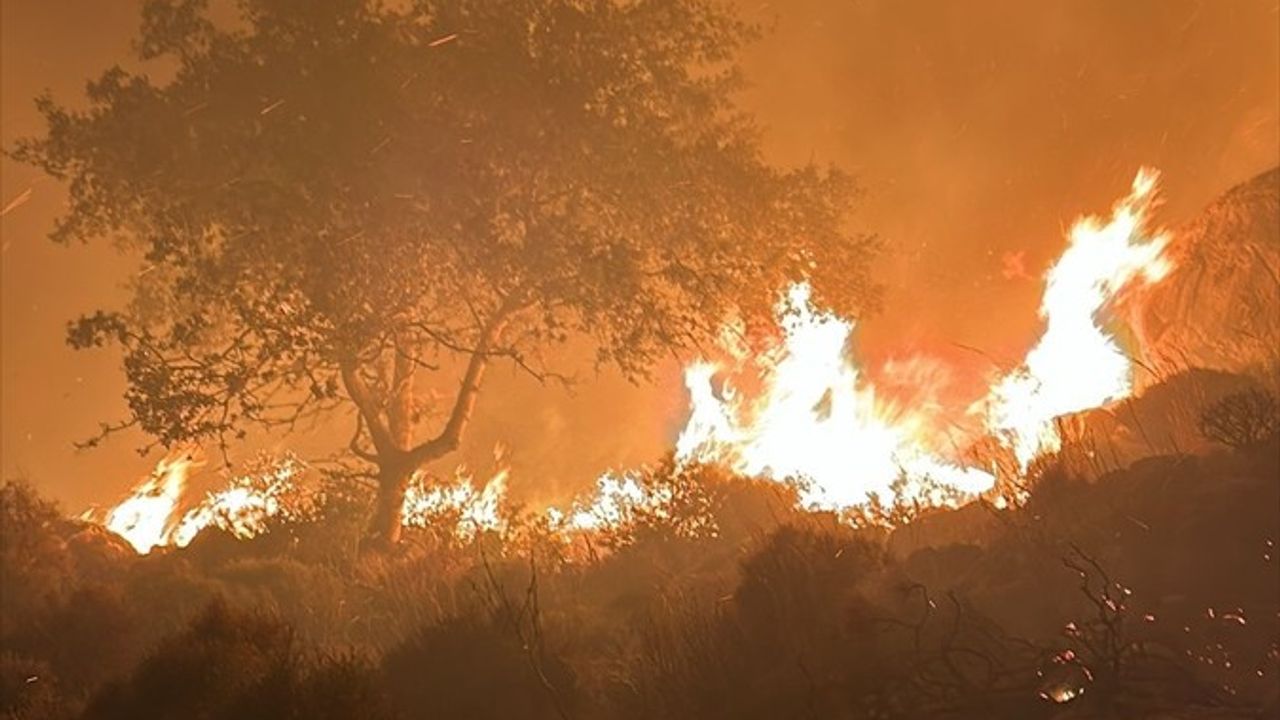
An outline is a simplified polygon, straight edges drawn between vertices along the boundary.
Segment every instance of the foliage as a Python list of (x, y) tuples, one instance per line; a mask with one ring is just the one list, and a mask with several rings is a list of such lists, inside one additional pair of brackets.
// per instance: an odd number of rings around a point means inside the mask
[(92, 688), (137, 660), (140, 648), (139, 620), (118, 586), (86, 585), (75, 589), (66, 598), (51, 603), (34, 613), (29, 622), (7, 638), (7, 648), (47, 660), (56, 677), (70, 688)]
[[(61, 242), (117, 235), (146, 258), (129, 307), (87, 315), (71, 325), (68, 341), (77, 348), (116, 343), (124, 348), (130, 415), (122, 425), (136, 425), (165, 444), (214, 438), (224, 449), (254, 426), (286, 426), (355, 406), (357, 421), (351, 451), (376, 465), (384, 483), (375, 523), (391, 534), (404, 481), (412, 471), (456, 448), (468, 423), (487, 364), (502, 359), (545, 380), (559, 375), (548, 351), (576, 334), (592, 339), (598, 360), (639, 378), (658, 358), (711, 341), (729, 315), (750, 323), (769, 320), (774, 291), (790, 282), (809, 279), (827, 306), (847, 315), (870, 307), (875, 293), (865, 268), (874, 243), (844, 227), (854, 188), (845, 175), (812, 167), (784, 171), (764, 163), (753, 124), (734, 104), (737, 52), (756, 32), (720, 0), (669, 0), (626, 3), (550, 0), (377, 3), (367, 0), (244, 0), (236, 23), (218, 25), (202, 0), (148, 0), (137, 45), (142, 59), (174, 62), (177, 75), (164, 83), (114, 67), (88, 86), (89, 108), (77, 111), (40, 98), (47, 134), (19, 142), (12, 155), (70, 183), (70, 207), (53, 234)], [(414, 380), (452, 368), (462, 379), (442, 408), (426, 403)], [(416, 428), (427, 417), (439, 422), (436, 434), (421, 439)]]
[[(217, 536), (139, 558), (103, 557), (101, 566), (70, 565), (56, 600), (19, 620), (24, 631), (5, 638), (4, 707), (42, 709), (19, 717), (68, 717), (88, 698), (92, 717), (155, 716), (256, 717), (520, 716), (626, 718), (914, 717), (1051, 719), (1121, 717), (1251, 717), (1280, 700), (1275, 685), (1280, 589), (1276, 575), (1280, 458), (1273, 444), (1205, 455), (1153, 458), (1088, 481), (1052, 468), (1018, 508), (1001, 511), (976, 506), (931, 514), (897, 530), (853, 528), (832, 515), (793, 510), (794, 488), (690, 468), (682, 475), (652, 469), (654, 483), (688, 483), (698, 500), (670, 505), (618, 546), (567, 559), (517, 533), (494, 533), (463, 543), (434, 543), (415, 535), (394, 552), (337, 557), (271, 538), (321, 538), (332, 521), (323, 513), (292, 519), (253, 541)], [(4, 577), (5, 598), (26, 592), (39, 576)], [(49, 538), (30, 546), (58, 559), (60, 532), (46, 528)], [(716, 533), (677, 532), (694, 518), (714, 525)], [(44, 504), (28, 492), (25, 508)]]
[(170, 638), (138, 666), (129, 680), (110, 684), (93, 699), (84, 716), (86, 720), (143, 717), (166, 718), (202, 717), (207, 718), (391, 718), (361, 661), (351, 657), (311, 659), (301, 654), (287, 625), (271, 617), (231, 609), (216, 602), (195, 619), (185, 632)]
[(530, 718), (561, 718), (557, 697), (572, 697), (574, 693), (573, 671), (561, 660), (552, 656), (535, 666), (530, 664), (527, 653), (517, 636), (485, 617), (459, 617), (423, 629), (388, 653), (382, 664), (388, 691), (399, 707), (412, 716), (466, 717), (481, 720), (517, 717)]
[(57, 679), (47, 664), (6, 651), (0, 655), (0, 718), (7, 720), (59, 720), (73, 716), (67, 699), (60, 694)]
[(40, 607), (65, 593), (73, 572), (72, 560), (61, 537), (60, 529), (67, 523), (56, 505), (40, 497), (28, 483), (8, 480), (0, 489), (0, 576), (5, 582), (4, 602), (0, 603), (0, 637), (7, 636), (21, 626), (23, 620)]
[(1226, 396), (1206, 408), (1201, 417), (1201, 431), (1206, 438), (1233, 448), (1239, 448), (1257, 444), (1276, 437), (1280, 430), (1280, 409), (1273, 394), (1263, 389), (1256, 388)]

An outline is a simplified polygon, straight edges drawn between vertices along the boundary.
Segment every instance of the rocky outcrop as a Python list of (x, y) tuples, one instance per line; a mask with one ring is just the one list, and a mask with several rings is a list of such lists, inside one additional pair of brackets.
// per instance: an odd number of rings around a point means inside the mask
[(1280, 168), (1274, 168), (1227, 191), (1177, 231), (1170, 251), (1177, 264), (1172, 274), (1150, 290), (1134, 320), (1143, 339), (1145, 357), (1164, 374), (1191, 367), (1225, 370), (1276, 373), (1280, 356)]

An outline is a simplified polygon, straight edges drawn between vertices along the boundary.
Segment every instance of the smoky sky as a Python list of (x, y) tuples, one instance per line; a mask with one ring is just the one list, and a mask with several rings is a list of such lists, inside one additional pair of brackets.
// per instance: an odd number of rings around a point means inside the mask
[[(883, 238), (885, 251), (875, 270), (887, 289), (884, 310), (858, 325), (858, 351), (869, 367), (918, 351), (940, 356), (967, 376), (979, 377), (988, 357), (1016, 358), (1035, 340), (1041, 273), (1063, 247), (1063, 230), (1081, 213), (1104, 213), (1143, 164), (1162, 170), (1165, 202), (1157, 219), (1174, 227), (1230, 186), (1278, 163), (1280, 152), (1280, 7), (1275, 0), (974, 0), (798, 0), (764, 3), (741, 1), (742, 12), (770, 31), (744, 58), (750, 87), (741, 102), (759, 118), (767, 155), (778, 164), (833, 163), (855, 174), (864, 190), (852, 223)], [(0, 169), (2, 220), (2, 468), (7, 477), (24, 476), (71, 511), (113, 500), (155, 461), (134, 452), (144, 438), (125, 434), (96, 450), (78, 453), (71, 444), (125, 411), (118, 355), (109, 350), (73, 353), (63, 342), (66, 322), (81, 312), (122, 302), (133, 263), (114, 254), (109, 243), (62, 248), (46, 237), (66, 197), (57, 183), (5, 158)], [(676, 361), (660, 366), (652, 382), (634, 386), (570, 360), (581, 378), (573, 392), (539, 385), (505, 370), (494, 373), (478, 408), (478, 422), (461, 456), (483, 473), (497, 441), (511, 447), (513, 495), (536, 500), (585, 487), (601, 470), (656, 460), (679, 428), (684, 398)], [(127, 64), (139, 3), (84, 0), (6, 0), (0, 8), (0, 111), (3, 145), (41, 130), (31, 99), (46, 88), (64, 103), (78, 101), (86, 79), (116, 62)], [(316, 453), (344, 444), (348, 426), (257, 439), (253, 446)]]

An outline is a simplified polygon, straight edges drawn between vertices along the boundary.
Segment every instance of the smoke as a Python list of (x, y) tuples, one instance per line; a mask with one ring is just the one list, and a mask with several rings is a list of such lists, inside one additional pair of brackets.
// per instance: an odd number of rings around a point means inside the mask
[[(1063, 248), (1062, 228), (1084, 208), (1106, 207), (1139, 165), (1154, 165), (1166, 171), (1164, 222), (1174, 226), (1224, 189), (1277, 163), (1280, 90), (1276, 0), (1132, 0), (958, 1), (946, 0), (740, 0), (744, 12), (773, 31), (745, 59), (750, 88), (742, 102), (760, 117), (768, 156), (782, 163), (834, 162), (859, 175), (866, 195), (854, 223), (884, 236), (889, 251), (877, 271), (888, 288), (885, 313), (860, 325), (860, 353), (873, 368), (890, 358), (962, 347), (950, 355), (973, 365), (955, 369), (963, 377), (982, 377), (992, 363), (1020, 358), (1035, 338), (1042, 273)], [(28, 470), (44, 491), (76, 507), (114, 497), (153, 462), (134, 456), (135, 436), (88, 454), (75, 454), (70, 443), (125, 411), (115, 357), (72, 353), (62, 342), (63, 323), (80, 311), (119, 299), (117, 287), (134, 270), (105, 249), (64, 251), (45, 241), (62, 196), (51, 182), (3, 216), (3, 471)], [(652, 459), (676, 437), (685, 400), (675, 362), (657, 370), (655, 385), (634, 387), (609, 374), (597, 379), (587, 363), (578, 363), (582, 380), (574, 395), (502, 371), (492, 374), (464, 459), (483, 464), (498, 440), (511, 445), (514, 496), (560, 496), (588, 486), (602, 469)], [(87, 77), (124, 58), (137, 23), (136, 4), (59, 2), (5, 4), (3, 38), (3, 144), (40, 129), (29, 99), (46, 87), (65, 100), (76, 97)], [(3, 205), (36, 182), (31, 171), (3, 158)], [(287, 447), (345, 445), (346, 428), (327, 436), (262, 441)]]

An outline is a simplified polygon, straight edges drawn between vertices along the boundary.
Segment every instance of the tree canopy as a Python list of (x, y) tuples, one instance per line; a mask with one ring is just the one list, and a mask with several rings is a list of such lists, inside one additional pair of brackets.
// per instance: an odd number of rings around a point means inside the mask
[[(162, 81), (115, 66), (88, 85), (88, 106), (73, 110), (46, 96), (38, 100), (48, 133), (19, 142), (11, 154), (69, 183), (70, 205), (52, 234), (60, 242), (118, 237), (148, 263), (128, 307), (98, 312), (72, 323), (68, 341), (77, 348), (117, 342), (123, 349), (130, 417), (125, 419), (163, 442), (214, 441), (225, 447), (254, 425), (282, 425), (355, 406), (357, 420), (351, 452), (376, 466), (383, 490), (374, 530), (394, 539), (406, 478), (457, 447), (472, 413), (486, 365), (506, 360), (542, 378), (555, 371), (553, 348), (575, 335), (590, 339), (600, 361), (640, 378), (659, 356), (696, 347), (715, 336), (727, 317), (762, 322), (784, 284), (807, 279), (825, 304), (848, 314), (866, 309), (876, 294), (866, 269), (874, 241), (847, 228), (853, 183), (837, 170), (775, 167), (763, 159), (754, 122), (734, 104), (741, 79), (735, 58), (757, 31), (718, 0), (239, 0), (228, 19), (199, 0), (146, 0), (136, 50), (174, 73)], [(465, 365), (457, 390), (430, 432), (419, 432), (430, 413), (414, 383), (454, 357)]]

